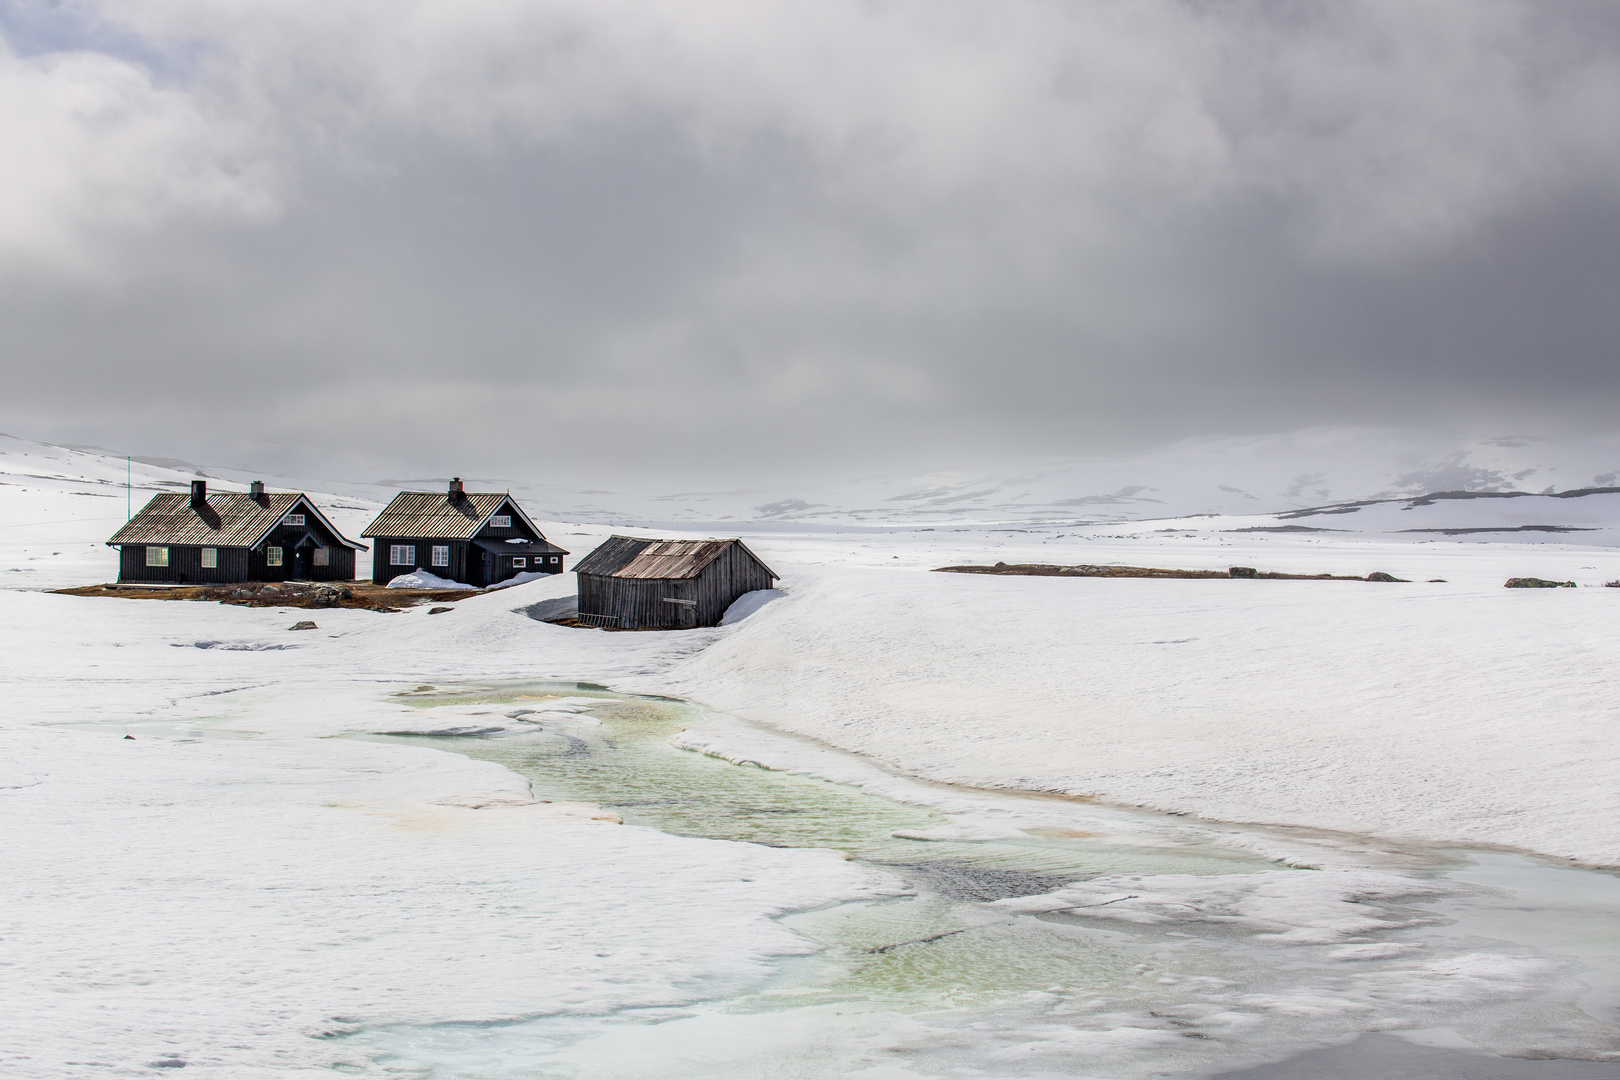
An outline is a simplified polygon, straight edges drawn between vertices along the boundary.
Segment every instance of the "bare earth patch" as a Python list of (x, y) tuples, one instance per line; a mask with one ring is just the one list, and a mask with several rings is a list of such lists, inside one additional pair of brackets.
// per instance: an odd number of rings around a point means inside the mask
[(935, 572), (963, 573), (1020, 576), (1054, 576), (1120, 578), (1233, 579), (1378, 581), (1403, 581), (1380, 571), (1364, 577), (1328, 574), (1295, 574), (1276, 572), (1262, 572), (1250, 567), (1231, 567), (1228, 571), (1205, 570), (1189, 570), (1126, 566), (1023, 564), (998, 563), (993, 565), (963, 565), (940, 567)]
[(107, 584), (53, 590), (62, 595), (146, 599), (214, 601), (227, 604), (255, 607), (350, 608), (388, 612), (425, 603), (452, 602), (477, 593), (460, 590), (393, 589), (367, 582), (245, 582), (229, 584), (199, 585), (171, 585)]

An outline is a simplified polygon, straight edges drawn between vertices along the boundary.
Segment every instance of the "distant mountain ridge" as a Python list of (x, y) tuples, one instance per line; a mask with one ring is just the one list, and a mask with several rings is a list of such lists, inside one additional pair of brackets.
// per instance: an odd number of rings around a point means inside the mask
[[(1620, 437), (1551, 440), (1517, 436), (1479, 438), (1413, 430), (1323, 428), (1276, 435), (1189, 440), (1145, 452), (1106, 458), (1024, 460), (998, 471), (874, 472), (849, 477), (688, 488), (673, 493), (602, 484), (599, 477), (581, 477), (579, 485), (538, 479), (465, 476), (470, 487), (512, 491), (536, 516), (555, 521), (730, 528), (751, 524), (766, 527), (926, 527), (959, 523), (1089, 527), (1229, 517), (1240, 528), (1278, 527), (1307, 518), (1356, 515), (1357, 523), (1423, 510), (1443, 528), (1554, 526), (1589, 529), (1620, 490)], [(198, 475), (243, 487), (252, 479), (329, 496), (358, 512), (384, 502), (400, 489), (438, 490), (450, 476), (377, 480), (295, 478), (137, 455), (128, 464), (130, 480), (141, 491), (170, 490)], [(36, 464), (64, 480), (81, 479), (104, 491), (124, 484), (126, 458), (101, 447), (63, 447), (0, 436), (0, 464), (20, 475)], [(1497, 508), (1489, 513), (1461, 508), (1484, 501)]]

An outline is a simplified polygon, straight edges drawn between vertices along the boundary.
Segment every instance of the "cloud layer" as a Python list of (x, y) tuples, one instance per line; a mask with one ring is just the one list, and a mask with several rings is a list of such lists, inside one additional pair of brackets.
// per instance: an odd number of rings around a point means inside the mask
[(0, 331), (14, 388), (0, 422), (41, 436), (147, 439), (193, 454), (299, 442), (411, 460), (724, 471), (723, 449), (744, 444), (750, 469), (1032, 450), (1094, 450), (1122, 442), (1323, 422), (1601, 424), (1617, 398), (1614, 243), (1620, 239), (1620, 12), (1584, 0), (1280, 3), (1240, 0), (1021, 2), (354, 3), (10, 0), (0, 5), (0, 124), (9, 146), (0, 159)]

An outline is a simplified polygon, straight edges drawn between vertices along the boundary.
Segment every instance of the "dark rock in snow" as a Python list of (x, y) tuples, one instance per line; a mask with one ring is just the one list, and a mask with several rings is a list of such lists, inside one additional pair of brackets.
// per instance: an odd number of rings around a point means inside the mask
[(318, 628), (315, 622), (307, 620), (301, 620), (288, 629), (294, 631), (303, 630), (313, 630)]
[(433, 615), (449, 612), (455, 609), (449, 606), (437, 606), (430, 608), (428, 614)]
[(1517, 577), (1508, 579), (1504, 586), (1508, 588), (1576, 588), (1576, 583), (1572, 581), (1561, 582), (1532, 577)]
[(1258, 578), (1258, 572), (1255, 567), (1231, 566), (1228, 571), (1229, 576), (1233, 578)]
[(1370, 582), (1403, 582), (1407, 579), (1401, 579), (1390, 574), (1381, 571), (1370, 573), (1365, 579)]

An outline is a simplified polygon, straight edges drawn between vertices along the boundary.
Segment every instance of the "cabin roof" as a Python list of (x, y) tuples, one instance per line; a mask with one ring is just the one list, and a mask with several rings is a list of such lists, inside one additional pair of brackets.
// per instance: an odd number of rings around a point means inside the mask
[(508, 493), (463, 493), (453, 501), (446, 492), (401, 492), (362, 532), (363, 537), (384, 537), (467, 540), (472, 538), (504, 504), (510, 503), (512, 510), (538, 535), (540, 530)]
[(497, 554), (506, 554), (527, 555), (532, 553), (567, 555), (569, 552), (543, 539), (536, 541), (525, 541), (518, 543), (501, 540), (487, 540), (479, 539), (472, 542), (475, 547)]
[(260, 496), (243, 493), (213, 493), (206, 495), (206, 509), (192, 505), (189, 493), (166, 493), (157, 495), (108, 540), (107, 544), (195, 545), (215, 547), (256, 547), (296, 507), (314, 515), (342, 545), (361, 551), (365, 547), (344, 537), (302, 493), (272, 493)]
[(615, 535), (594, 550), (575, 566), (576, 573), (628, 579), (676, 580), (693, 578), (734, 544), (775, 578), (774, 573), (738, 539), (675, 540), (635, 538)]

